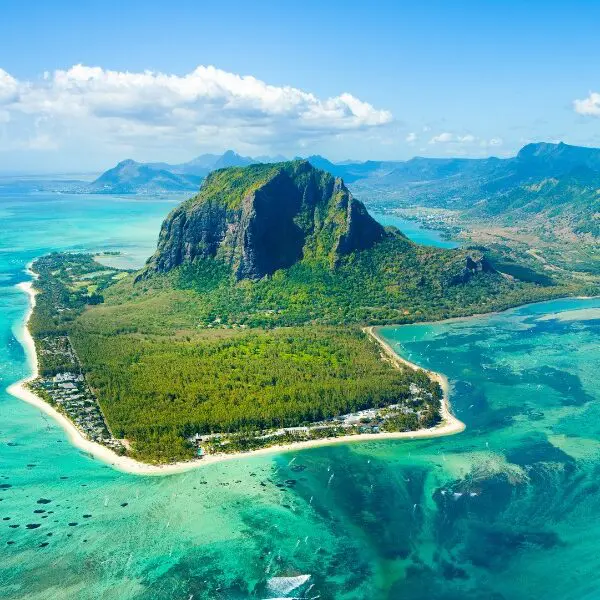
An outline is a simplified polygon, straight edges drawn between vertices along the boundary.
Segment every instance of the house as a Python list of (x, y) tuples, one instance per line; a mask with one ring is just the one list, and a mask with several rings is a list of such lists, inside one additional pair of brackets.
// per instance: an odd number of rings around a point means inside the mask
[(76, 385), (70, 382), (65, 382), (67, 383), (59, 383), (58, 386), (59, 387), (63, 389), (72, 390), (77, 389)]

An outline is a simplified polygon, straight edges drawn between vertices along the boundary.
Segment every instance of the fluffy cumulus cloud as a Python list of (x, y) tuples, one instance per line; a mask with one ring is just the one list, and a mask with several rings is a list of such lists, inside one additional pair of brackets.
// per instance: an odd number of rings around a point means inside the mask
[(219, 146), (293, 147), (307, 141), (380, 127), (393, 121), (391, 113), (374, 107), (348, 93), (329, 98), (320, 98), (309, 92), (289, 86), (270, 85), (252, 76), (242, 76), (209, 66), (200, 66), (190, 73), (182, 76), (147, 71), (138, 73), (113, 71), (101, 68), (76, 65), (67, 70), (56, 70), (35, 81), (19, 81), (0, 68), (0, 112), (4, 115), (3, 120), (20, 122), (20, 132), (27, 132), (31, 140), (50, 139), (59, 146), (66, 137), (82, 139), (93, 134), (95, 141), (140, 147), (146, 144), (162, 145)]
[(600, 93), (594, 92), (590, 92), (587, 98), (580, 100), (574, 100), (574, 108), (576, 112), (582, 115), (587, 116), (591, 116), (600, 117)]
[(454, 143), (463, 144), (472, 143), (476, 141), (476, 137), (470, 134), (464, 135), (460, 135), (453, 133), (448, 132), (444, 132), (431, 138), (429, 144), (443, 144)]
[(0, 68), (0, 107), (13, 103), (18, 100), (18, 93), (19, 85), (16, 79), (15, 79), (8, 73), (4, 70)]

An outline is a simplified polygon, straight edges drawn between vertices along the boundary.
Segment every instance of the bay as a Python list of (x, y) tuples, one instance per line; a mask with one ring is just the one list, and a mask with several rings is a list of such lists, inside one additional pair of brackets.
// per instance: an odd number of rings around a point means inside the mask
[(427, 227), (417, 221), (404, 218), (396, 214), (371, 211), (371, 215), (380, 223), (385, 226), (392, 226), (397, 228), (403, 233), (412, 241), (419, 244), (443, 248), (456, 248), (461, 245), (454, 240), (445, 238), (442, 231)]

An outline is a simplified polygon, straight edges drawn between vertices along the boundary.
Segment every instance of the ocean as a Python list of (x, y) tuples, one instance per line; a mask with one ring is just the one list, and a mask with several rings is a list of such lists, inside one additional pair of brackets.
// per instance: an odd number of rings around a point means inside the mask
[(600, 299), (551, 301), (474, 319), (383, 329), (382, 334), (406, 358), (449, 376), (453, 410), (468, 427), (464, 433), (442, 439), (353, 443), (219, 463), (177, 475), (146, 477), (119, 473), (70, 445), (62, 429), (37, 409), (3, 392), (6, 387), (29, 373), (26, 356), (15, 336), (27, 310), (27, 297), (14, 286), (28, 278), (24, 268), (35, 257), (53, 250), (123, 251), (117, 259), (122, 266), (139, 267), (154, 248), (162, 219), (181, 198), (127, 198), (27, 192), (0, 187), (0, 378), (0, 598), (42, 600), (69, 599), (251, 599), (294, 598), (351, 599), (583, 599), (600, 597), (600, 394), (596, 377), (600, 360)]

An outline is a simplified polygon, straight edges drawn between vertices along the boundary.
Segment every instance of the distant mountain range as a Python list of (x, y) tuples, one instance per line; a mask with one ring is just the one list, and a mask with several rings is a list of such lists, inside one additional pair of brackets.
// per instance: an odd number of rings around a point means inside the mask
[(113, 168), (105, 172), (98, 178), (87, 186), (86, 192), (95, 193), (116, 193), (120, 194), (131, 193), (155, 193), (169, 191), (195, 190), (199, 187), (202, 177), (192, 174), (177, 173), (168, 169), (169, 165), (160, 166), (140, 163), (129, 159), (119, 163)]
[(93, 182), (86, 186), (85, 192), (94, 193), (121, 194), (130, 193), (157, 193), (187, 191), (197, 191), (202, 180), (211, 171), (223, 168), (238, 166), (245, 166), (256, 163), (284, 162), (285, 157), (277, 156), (273, 157), (263, 156), (254, 158), (242, 156), (229, 149), (221, 155), (215, 154), (203, 154), (187, 162), (179, 164), (159, 163), (140, 163), (130, 159), (121, 162), (105, 172)]
[[(334, 163), (319, 155), (310, 156), (307, 160), (315, 167), (342, 178), (367, 205), (401, 206), (419, 206), (460, 210), (466, 218), (497, 220), (507, 225), (527, 219), (566, 228), (576, 233), (600, 236), (600, 149), (549, 143), (537, 143), (524, 146), (515, 157), (477, 159), (416, 157), (406, 161), (375, 161)], [(197, 190), (202, 179), (212, 171), (227, 167), (285, 161), (283, 156), (245, 157), (230, 150), (221, 155), (204, 154), (188, 162), (179, 164), (157, 163), (140, 163), (130, 160), (123, 161), (86, 186), (85, 191), (93, 193), (159, 193)]]
[(484, 159), (438, 158), (416, 158), (403, 162), (370, 161), (359, 163), (326, 166), (323, 157), (310, 157), (310, 161), (342, 178), (351, 185), (353, 192), (369, 205), (376, 203), (383, 206), (417, 206), (460, 210), (463, 217), (511, 225), (527, 223), (566, 229), (575, 233), (600, 236), (600, 149), (572, 146), (562, 143), (535, 143), (524, 146), (516, 156), (503, 159), (492, 157)]

